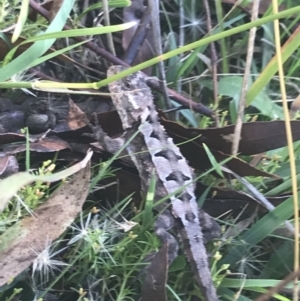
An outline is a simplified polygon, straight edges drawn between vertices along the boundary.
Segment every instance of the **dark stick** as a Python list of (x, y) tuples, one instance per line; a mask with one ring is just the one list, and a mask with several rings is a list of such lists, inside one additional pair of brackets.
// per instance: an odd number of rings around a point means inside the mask
[(125, 52), (124, 56), (123, 57), (124, 62), (129, 63), (127, 64), (131, 65), (135, 58), (148, 33), (150, 28), (150, 20), (151, 18), (149, 6), (148, 6), (146, 10), (145, 10), (142, 18), (137, 30), (132, 39), (128, 47)]
[[(210, 44), (211, 56), (212, 72), (213, 82), (213, 88), (214, 100), (216, 107), (218, 103), (218, 90), (217, 71), (217, 54), (214, 41)], [(209, 0), (203, 0), (204, 5), (206, 12), (206, 19), (208, 34), (211, 35), (212, 31), (212, 27), (211, 16), (210, 7), (208, 1)], [(219, 126), (219, 121), (218, 116), (216, 113), (214, 117), (216, 125), (218, 128)]]

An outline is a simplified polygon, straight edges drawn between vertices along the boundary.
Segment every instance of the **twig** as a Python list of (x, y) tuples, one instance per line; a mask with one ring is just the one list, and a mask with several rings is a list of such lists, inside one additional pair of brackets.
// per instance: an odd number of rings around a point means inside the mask
[[(157, 0), (148, 0), (148, 4), (151, 12), (151, 19), (153, 39), (155, 48), (156, 55), (158, 56), (162, 56), (163, 52), (162, 53), (161, 36), (160, 27), (159, 6), (159, 1)], [(159, 76), (161, 80), (160, 83), (161, 90), (165, 101), (166, 107), (167, 109), (171, 109), (172, 107), (171, 103), (167, 89), (167, 84), (165, 72), (164, 67), (164, 61), (160, 60), (158, 64), (159, 70)]]
[[(250, 73), (251, 66), (253, 55), (256, 32), (257, 27), (254, 27), (249, 31), (248, 49), (246, 61), (245, 71), (243, 80), (242, 87), (239, 104), (237, 117), (232, 146), (232, 155), (236, 155), (238, 152), (244, 116), (244, 112), (246, 101), (246, 96), (248, 85)], [(259, 6), (260, 0), (254, 0), (253, 3), (251, 22), (252, 21), (256, 20), (258, 15), (259, 10)]]
[[(211, 59), (212, 72), (213, 84), (213, 89), (214, 101), (216, 108), (218, 105), (218, 90), (217, 71), (217, 61), (218, 59), (214, 41), (213, 43), (210, 43)], [(207, 30), (209, 35), (211, 35), (212, 31), (212, 27), (211, 18), (210, 8), (208, 2), (208, 0), (203, 0), (204, 5), (206, 12), (206, 16)], [(218, 116), (219, 115), (215, 114), (215, 122), (217, 127), (219, 127), (219, 121)]]
[(267, 292), (255, 299), (254, 301), (264, 301), (269, 299), (284, 288), (287, 284), (300, 276), (300, 269), (298, 268), (299, 269), (295, 271), (290, 274), (275, 286), (272, 288)]
[(135, 33), (131, 40), (130, 44), (129, 45), (124, 54), (123, 59), (127, 64), (132, 65), (132, 63), (136, 57), (138, 52), (145, 40), (149, 31), (150, 27), (151, 16), (150, 15), (150, 10), (149, 5), (146, 10), (144, 12), (143, 16)]
[[(214, 111), (200, 103), (197, 103), (171, 89), (167, 89), (167, 91), (170, 97), (185, 107), (191, 109), (204, 115), (209, 117), (213, 117), (214, 115)], [(147, 82), (148, 85), (152, 88), (160, 92), (161, 92), (159, 81), (151, 78)]]

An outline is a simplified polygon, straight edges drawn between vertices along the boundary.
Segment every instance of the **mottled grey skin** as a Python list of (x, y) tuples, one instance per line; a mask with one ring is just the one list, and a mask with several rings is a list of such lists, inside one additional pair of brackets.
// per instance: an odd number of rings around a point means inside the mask
[[(139, 72), (108, 85), (112, 99), (122, 122), (124, 133), (122, 137), (115, 139), (108, 137), (98, 125), (92, 128), (96, 139), (110, 152), (116, 152), (121, 145), (135, 135), (128, 145), (127, 150), (139, 173), (141, 179), (142, 191), (146, 195), (152, 176), (155, 175), (156, 181), (155, 201), (158, 201), (169, 195), (171, 206), (165, 202), (155, 207), (160, 213), (154, 227), (155, 232), (162, 241), (168, 243), (168, 259), (170, 264), (176, 258), (178, 249), (177, 241), (168, 231), (175, 225), (185, 248), (186, 253), (206, 300), (211, 301), (217, 301), (218, 299), (215, 288), (213, 284), (206, 251), (204, 244), (207, 237), (203, 237), (204, 232), (210, 238), (215, 237), (220, 233), (220, 229), (216, 222), (207, 214), (198, 208), (194, 191), (193, 175), (191, 170), (179, 149), (173, 142), (171, 138), (167, 136), (163, 127), (158, 120), (158, 115), (153, 102), (153, 98), (150, 88), (147, 86), (145, 76)], [(111, 66), (108, 71), (108, 77), (117, 74), (126, 69), (120, 66)]]

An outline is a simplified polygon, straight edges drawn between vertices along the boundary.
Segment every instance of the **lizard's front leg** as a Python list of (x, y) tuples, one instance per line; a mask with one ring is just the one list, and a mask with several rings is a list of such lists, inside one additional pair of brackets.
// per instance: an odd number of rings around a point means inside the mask
[(166, 242), (168, 250), (167, 253), (167, 257), (169, 265), (172, 263), (177, 256), (178, 252), (178, 243), (175, 237), (170, 233), (168, 231), (173, 228), (174, 224), (174, 217), (170, 211), (170, 210), (166, 209), (160, 214), (155, 222), (154, 227), (154, 231), (155, 233), (162, 242), (164, 245)]
[(114, 154), (120, 150), (124, 145), (124, 139), (122, 134), (122, 136), (117, 138), (113, 138), (109, 137), (107, 133), (105, 132), (104, 131), (99, 123), (98, 119), (96, 114), (94, 114), (94, 124), (90, 123), (88, 119), (85, 120), (85, 122), (91, 129), (93, 133), (94, 134), (85, 134), (83, 135), (92, 137), (98, 141), (104, 149), (106, 151), (112, 154)]
[(199, 208), (198, 213), (199, 211), (199, 220), (201, 227), (203, 235), (204, 244), (205, 244), (212, 240), (220, 237), (221, 232), (221, 228), (214, 218), (207, 213), (201, 209)]

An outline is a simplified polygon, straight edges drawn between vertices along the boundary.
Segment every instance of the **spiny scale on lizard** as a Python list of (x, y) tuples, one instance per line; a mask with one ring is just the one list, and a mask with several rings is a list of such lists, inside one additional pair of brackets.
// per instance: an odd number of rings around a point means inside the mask
[[(212, 280), (199, 219), (207, 224), (206, 231), (211, 227), (213, 235), (220, 229), (209, 215), (202, 211), (199, 216), (197, 203), (194, 193), (193, 175), (191, 170), (182, 154), (171, 138), (166, 135), (165, 130), (158, 120), (158, 114), (155, 108), (151, 91), (143, 74), (139, 72), (109, 84), (109, 88), (113, 102), (118, 112), (125, 132), (119, 140), (127, 140), (136, 135), (126, 148), (140, 175), (143, 193), (146, 194), (152, 175), (155, 174), (157, 179), (155, 197), (156, 201), (170, 194), (172, 215), (167, 205), (156, 206), (156, 210), (163, 211), (158, 217), (154, 226), (155, 232), (164, 242), (168, 242), (168, 255), (170, 263), (177, 255), (178, 248), (175, 238), (167, 231), (174, 226), (174, 220), (180, 220), (178, 230), (185, 247), (185, 251), (197, 278), (198, 282), (202, 289), (205, 299), (209, 301), (217, 301), (218, 299)], [(104, 147), (111, 152), (116, 152), (115, 145), (120, 144), (106, 135), (100, 126), (92, 127), (95, 137), (102, 142)], [(126, 69), (121, 66), (111, 66), (108, 71), (108, 76), (113, 76)]]

